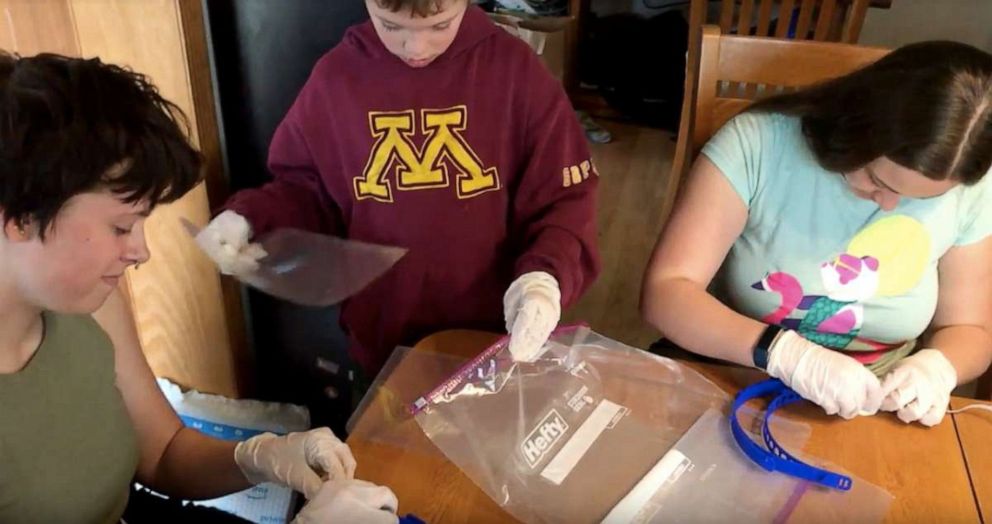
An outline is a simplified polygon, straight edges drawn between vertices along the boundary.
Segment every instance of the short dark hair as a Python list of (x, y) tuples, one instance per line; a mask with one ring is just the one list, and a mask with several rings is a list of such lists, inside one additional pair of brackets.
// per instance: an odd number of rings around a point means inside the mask
[(427, 17), (439, 13), (443, 7), (446, 1), (453, 1), (451, 0), (373, 0), (379, 6), (393, 12), (397, 12), (403, 10), (409, 10), (414, 14), (421, 17)]
[[(201, 156), (188, 142), (189, 124), (179, 107), (163, 98), (145, 76), (99, 60), (74, 58), (51, 54), (23, 57), (0, 52), (0, 208), (5, 224), (11, 221), (21, 224), (34, 221), (42, 238), (66, 202), (75, 195), (104, 188), (120, 196), (127, 203), (146, 201), (152, 206), (177, 200), (201, 180)], [(113, 169), (123, 164), (126, 170)]]
[(904, 167), (917, 171), (934, 180), (957, 180), (969, 185), (979, 181), (992, 167), (992, 55), (968, 45), (946, 41), (932, 41), (908, 45), (895, 50), (874, 63), (848, 75), (792, 93), (772, 97), (756, 103), (748, 110), (791, 114), (801, 117), (803, 133), (818, 161), (826, 169), (842, 173), (858, 169), (876, 158), (884, 156)]

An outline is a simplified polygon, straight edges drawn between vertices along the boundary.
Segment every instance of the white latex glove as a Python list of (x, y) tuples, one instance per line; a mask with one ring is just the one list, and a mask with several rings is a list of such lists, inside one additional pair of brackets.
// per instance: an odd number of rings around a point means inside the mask
[(217, 265), (220, 271), (225, 274), (237, 277), (249, 275), (258, 269), (258, 261), (268, 255), (259, 244), (248, 242), (252, 234), (251, 227), (245, 218), (231, 210), (227, 210), (218, 215), (201, 231), (196, 235), (196, 242)]
[(881, 409), (887, 411), (896, 411), (899, 419), (906, 423), (917, 421), (926, 426), (933, 426), (939, 424), (943, 418), (948, 407), (951, 393), (957, 384), (957, 373), (950, 361), (937, 349), (923, 349), (897, 362), (892, 370), (887, 374), (882, 383), (884, 398)]
[(239, 443), (235, 449), (235, 461), (248, 480), (253, 483), (272, 482), (288, 486), (310, 498), (320, 489), (323, 481), (352, 479), (357, 465), (349, 447), (335, 436), (329, 428), (318, 428), (313, 430), (280, 436), (269, 433), (261, 434)]
[(352, 479), (331, 481), (323, 484), (315, 495), (301, 510), (291, 524), (325, 524), (340, 523), (373, 524), (395, 524), (399, 521), (396, 513), (399, 501), (390, 489), (361, 480)]
[(504, 296), (504, 312), (507, 330), (510, 335), (509, 349), (514, 360), (530, 362), (536, 358), (553, 330), (557, 327), (561, 314), (561, 294), (558, 282), (553, 276), (545, 272), (531, 272), (519, 276), (510, 286)]
[(873, 415), (878, 411), (883, 397), (880, 383), (877, 377), (860, 363), (848, 356), (813, 343), (791, 330), (781, 332), (769, 348), (768, 374), (781, 380), (804, 398), (821, 406), (829, 416), (837, 414), (846, 419), (861, 415)]

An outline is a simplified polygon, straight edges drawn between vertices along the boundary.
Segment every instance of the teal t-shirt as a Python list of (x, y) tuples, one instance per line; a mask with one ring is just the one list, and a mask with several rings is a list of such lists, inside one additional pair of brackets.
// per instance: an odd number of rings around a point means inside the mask
[(877, 373), (884, 373), (894, 362), (909, 353), (935, 314), (938, 294), (937, 266), (940, 258), (952, 247), (977, 242), (992, 233), (992, 190), (988, 176), (974, 186), (961, 185), (938, 197), (923, 199), (902, 198), (894, 211), (882, 211), (876, 203), (856, 196), (839, 173), (827, 171), (818, 164), (803, 135), (799, 118), (780, 114), (742, 113), (726, 124), (701, 151), (721, 170), (749, 209), (745, 230), (734, 243), (714, 284), (714, 293), (734, 310), (753, 318), (795, 329), (807, 339), (831, 348), (847, 351)]

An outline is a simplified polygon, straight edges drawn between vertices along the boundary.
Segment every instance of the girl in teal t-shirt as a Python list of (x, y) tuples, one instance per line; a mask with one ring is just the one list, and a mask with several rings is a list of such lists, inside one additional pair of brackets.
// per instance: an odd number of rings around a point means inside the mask
[(902, 47), (862, 70), (816, 86), (761, 101), (727, 123), (705, 146), (653, 255), (644, 283), (644, 309), (647, 319), (676, 343), (693, 352), (764, 369), (830, 413), (850, 417), (882, 410), (895, 411), (902, 420), (934, 425), (943, 418), (952, 388), (983, 373), (992, 358), (992, 240), (992, 190), (987, 175), (992, 163), (992, 55), (966, 45), (948, 42), (928, 42)]

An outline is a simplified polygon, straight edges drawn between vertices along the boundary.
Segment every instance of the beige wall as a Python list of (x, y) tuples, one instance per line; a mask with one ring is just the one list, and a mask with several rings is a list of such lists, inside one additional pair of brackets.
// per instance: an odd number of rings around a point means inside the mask
[(960, 41), (992, 52), (992, 0), (892, 0), (892, 8), (888, 10), (870, 8), (859, 43), (885, 47), (897, 47), (904, 44), (926, 40), (940, 39)]

